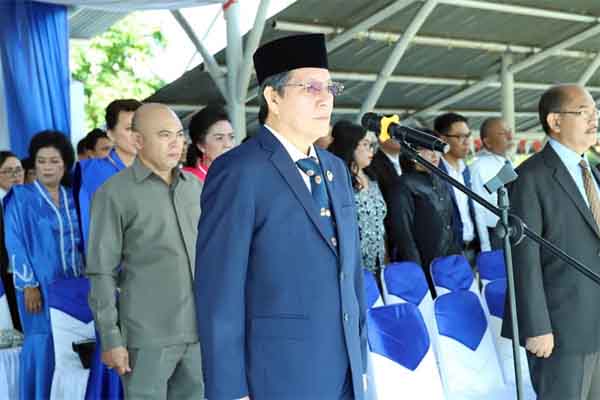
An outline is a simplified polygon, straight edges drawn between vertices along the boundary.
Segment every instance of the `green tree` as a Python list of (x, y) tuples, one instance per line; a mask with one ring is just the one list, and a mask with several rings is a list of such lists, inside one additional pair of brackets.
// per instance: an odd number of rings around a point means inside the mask
[(141, 14), (132, 14), (117, 23), (104, 33), (88, 41), (71, 41), (71, 69), (73, 79), (82, 82), (84, 86), (86, 123), (86, 128), (90, 130), (103, 125), (105, 107), (113, 100), (119, 98), (130, 98), (143, 99), (149, 96), (165, 84), (162, 80), (149, 70), (148, 66), (154, 55), (160, 50), (166, 46), (166, 42), (159, 28), (147, 26), (143, 23)]

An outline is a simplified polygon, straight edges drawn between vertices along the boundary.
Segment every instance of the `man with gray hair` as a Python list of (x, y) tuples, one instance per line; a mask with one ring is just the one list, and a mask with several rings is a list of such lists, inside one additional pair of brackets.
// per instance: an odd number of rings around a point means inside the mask
[[(480, 137), (484, 148), (479, 152), (476, 159), (470, 166), (472, 190), (492, 204), (497, 205), (497, 193), (489, 193), (484, 186), (489, 180), (495, 177), (508, 160), (507, 153), (513, 145), (512, 140), (512, 133), (505, 122), (500, 117), (493, 117), (485, 119), (480, 128)], [(498, 217), (477, 203), (476, 207), (481, 214), (489, 234), (492, 249), (502, 249), (502, 241), (493, 231), (498, 221)]]

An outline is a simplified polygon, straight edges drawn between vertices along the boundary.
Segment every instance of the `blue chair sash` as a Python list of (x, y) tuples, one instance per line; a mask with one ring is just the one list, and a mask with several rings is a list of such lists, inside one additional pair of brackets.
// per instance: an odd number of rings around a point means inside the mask
[(441, 287), (445, 288), (451, 291), (462, 290), (469, 290), (473, 282), (474, 277), (470, 266), (466, 258), (461, 255), (453, 255), (449, 256), (436, 258), (431, 265), (431, 269), (432, 279), (435, 285)]
[(487, 328), (487, 323), (486, 318), (477, 296), (473, 293), (469, 291), (456, 291), (438, 297), (435, 302), (435, 314), (439, 332), (441, 335), (452, 338), (463, 344), (474, 351), (478, 348), (485, 333)]
[(51, 283), (48, 287), (48, 306), (62, 311), (85, 323), (88, 323), (93, 320), (93, 316), (87, 301), (90, 288), (89, 281), (85, 278), (76, 278), (72, 279), (61, 279)]
[(402, 303), (372, 309), (367, 311), (368, 330), (368, 340), (371, 351), (387, 358), (413, 371), (418, 367), (430, 348), (430, 339), (423, 319), (419, 310), (413, 303)]
[(495, 251), (481, 252), (477, 258), (477, 264), (481, 279), (492, 281), (494, 280), (506, 278), (506, 272), (504, 260), (504, 252), (501, 250), (493, 250)]
[(495, 316), (502, 319), (504, 316), (504, 312), (505, 300), (507, 285), (507, 279), (499, 279), (489, 283), (485, 288), (485, 296), (488, 307), (491, 315)]
[(421, 267), (417, 264), (413, 262), (399, 262), (388, 265), (384, 270), (383, 274), (386, 287), (388, 293), (418, 306), (422, 301), (429, 290), (425, 276)]

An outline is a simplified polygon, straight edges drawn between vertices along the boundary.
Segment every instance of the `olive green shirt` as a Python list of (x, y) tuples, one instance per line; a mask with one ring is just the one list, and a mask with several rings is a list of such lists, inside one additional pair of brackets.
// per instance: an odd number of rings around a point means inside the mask
[[(193, 290), (197, 228), (200, 215), (200, 198), (202, 185), (195, 176), (174, 168), (172, 185), (168, 184), (144, 165), (141, 161), (136, 160), (133, 165), (111, 178), (96, 192), (92, 201), (86, 272), (91, 284), (89, 303), (93, 312), (103, 352), (121, 345), (130, 348), (155, 347), (186, 343), (194, 343), (198, 341)], [(116, 297), (117, 288), (121, 289)]]

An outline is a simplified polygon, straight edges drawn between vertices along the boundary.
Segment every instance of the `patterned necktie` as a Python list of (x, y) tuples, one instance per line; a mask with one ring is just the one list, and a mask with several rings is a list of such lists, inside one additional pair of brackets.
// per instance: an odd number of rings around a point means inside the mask
[(600, 201), (594, 181), (594, 179), (589, 168), (587, 164), (584, 160), (581, 160), (579, 164), (582, 170), (583, 179), (584, 187), (590, 208), (591, 211), (598, 228), (600, 229)]
[(304, 173), (309, 176), (311, 185), (311, 191), (312, 197), (319, 211), (321, 226), (329, 239), (331, 244), (334, 248), (337, 248), (337, 236), (335, 226), (334, 216), (332, 211), (331, 202), (325, 182), (322, 169), (318, 163), (314, 158), (305, 158), (297, 161), (296, 164)]

